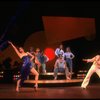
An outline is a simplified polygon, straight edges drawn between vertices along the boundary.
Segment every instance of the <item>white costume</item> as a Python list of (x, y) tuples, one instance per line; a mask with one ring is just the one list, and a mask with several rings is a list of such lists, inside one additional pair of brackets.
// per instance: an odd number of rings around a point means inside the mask
[(86, 88), (89, 83), (91, 75), (95, 72), (96, 72), (100, 79), (100, 55), (98, 55), (96, 56), (91, 59), (87, 59), (87, 62), (93, 62), (93, 63), (86, 76), (82, 83), (81, 87), (84, 88)]
[(65, 52), (64, 55), (64, 57), (71, 59), (73, 59), (75, 57), (73, 53), (71, 52)]
[(62, 53), (63, 58), (64, 56), (64, 51), (61, 49), (57, 48), (55, 51), (55, 54), (58, 58), (60, 53), (61, 55)]

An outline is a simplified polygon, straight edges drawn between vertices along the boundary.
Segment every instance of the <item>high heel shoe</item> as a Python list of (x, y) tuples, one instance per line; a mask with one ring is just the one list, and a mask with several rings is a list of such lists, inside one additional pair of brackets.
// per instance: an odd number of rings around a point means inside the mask
[(85, 90), (87, 88), (85, 87), (80, 87)]
[(38, 85), (34, 85), (35, 92), (36, 91), (38, 90)]
[(16, 92), (19, 92), (19, 88), (16, 88)]

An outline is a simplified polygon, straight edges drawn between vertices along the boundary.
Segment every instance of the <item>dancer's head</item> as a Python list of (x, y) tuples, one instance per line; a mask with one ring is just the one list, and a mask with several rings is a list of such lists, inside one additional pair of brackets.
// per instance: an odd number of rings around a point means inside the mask
[(41, 51), (42, 56), (44, 53), (44, 51)]
[(59, 53), (59, 58), (62, 59), (63, 57), (62, 52), (60, 55)]
[(63, 49), (63, 45), (61, 43), (59, 47), (61, 49)]
[(66, 52), (71, 52), (71, 51), (70, 47), (67, 47), (66, 50)]
[(40, 52), (40, 48), (38, 48), (37, 47), (36, 52)]
[(24, 52), (24, 49), (21, 47), (19, 47), (19, 52), (22, 53)]
[(33, 52), (34, 50), (34, 48), (32, 47), (30, 47), (30, 52)]

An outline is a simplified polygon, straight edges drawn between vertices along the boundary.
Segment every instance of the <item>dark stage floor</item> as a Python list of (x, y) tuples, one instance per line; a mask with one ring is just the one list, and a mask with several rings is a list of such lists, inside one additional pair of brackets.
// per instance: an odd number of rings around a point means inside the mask
[(76, 98), (79, 99), (79, 98), (86, 99), (91, 99), (89, 98), (93, 99), (91, 98), (96, 99), (94, 98), (99, 99), (100, 99), (100, 83), (94, 83), (90, 85), (89, 85), (87, 89), (85, 90), (81, 89), (81, 87), (79, 86), (63, 87), (57, 87), (39, 88), (37, 92), (35, 92), (33, 88), (27, 88), (29, 87), (25, 88), (26, 87), (21, 88), (19, 93), (18, 94), (15, 90), (15, 85), (13, 84), (0, 84), (0, 99), (3, 98), (17, 98), (15, 99), (23, 98), (27, 99), (36, 98), (42, 98), (40, 99), (51, 98), (49, 99), (55, 98), (56, 100), (56, 98), (60, 99), (58, 98), (69, 99), (67, 98), (72, 99)]

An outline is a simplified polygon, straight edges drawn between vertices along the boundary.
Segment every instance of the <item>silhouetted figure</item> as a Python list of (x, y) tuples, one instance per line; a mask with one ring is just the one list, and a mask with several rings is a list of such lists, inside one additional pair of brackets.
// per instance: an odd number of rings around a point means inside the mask
[(13, 76), (11, 67), (11, 63), (12, 59), (9, 57), (7, 58), (3, 61), (3, 65), (5, 69), (4, 72), (4, 82), (8, 82), (8, 83), (13, 81)]

